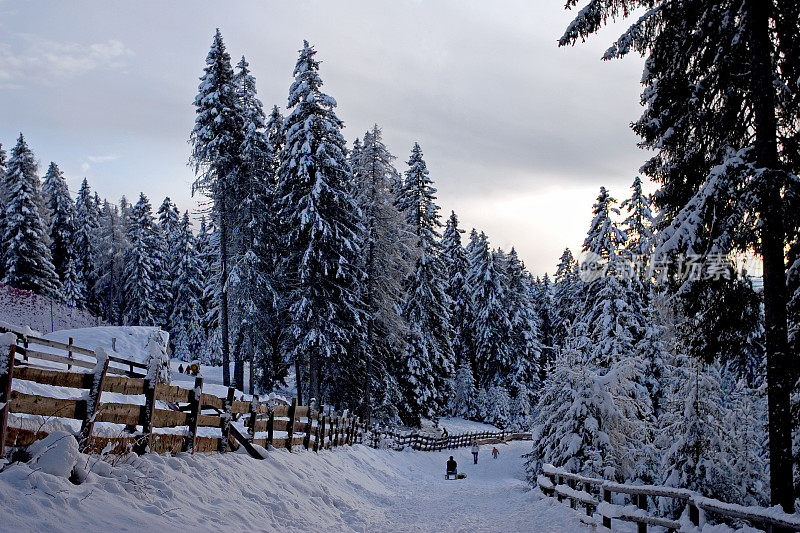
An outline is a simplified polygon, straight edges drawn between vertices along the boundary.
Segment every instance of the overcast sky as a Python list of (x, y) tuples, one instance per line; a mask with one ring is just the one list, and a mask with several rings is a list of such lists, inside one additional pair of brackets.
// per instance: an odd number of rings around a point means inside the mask
[(133, 200), (143, 190), (155, 207), (168, 195), (183, 209), (196, 209), (198, 198), (191, 198), (188, 136), (194, 121), (193, 99), (215, 28), (219, 27), (235, 63), (244, 54), (250, 62), (264, 108), (286, 105), (291, 74), (304, 38), (316, 47), (325, 91), (336, 99), (348, 143), (378, 122), (402, 172), (414, 141), (420, 142), (432, 177), (438, 187), (443, 219), (454, 209), (468, 231), (472, 226), (486, 232), (493, 245), (508, 249), (514, 245), (533, 274), (551, 273), (563, 247), (579, 248), (590, 220), (590, 208), (601, 184), (622, 200), (647, 153), (640, 151), (628, 124), (639, 117), (641, 59), (600, 62), (601, 53), (623, 28), (619, 25), (574, 48), (558, 48), (556, 42), (574, 13), (562, 11), (563, 0), (480, 1), (388, 1), (116, 2), (24, 2), (0, 0), (0, 142), (8, 152), (21, 130), (38, 158), (42, 174), (52, 159), (64, 170), (71, 190), (76, 191), (83, 177), (104, 197), (115, 200), (124, 194)]

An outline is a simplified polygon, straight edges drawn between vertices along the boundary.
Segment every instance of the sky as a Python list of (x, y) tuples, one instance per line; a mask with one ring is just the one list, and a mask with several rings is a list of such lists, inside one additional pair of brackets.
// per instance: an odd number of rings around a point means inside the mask
[(622, 61), (602, 62), (599, 57), (626, 27), (619, 22), (576, 47), (558, 48), (557, 41), (575, 13), (563, 10), (564, 0), (467, 0), (241, 1), (219, 2), (193, 1), (0, 1), (0, 142), (8, 153), (22, 131), (44, 170), (51, 160), (58, 163), (74, 193), (85, 176), (98, 194), (113, 201), (124, 195), (135, 201), (142, 190), (156, 207), (168, 195), (182, 208), (197, 212), (203, 199), (190, 195), (194, 173), (187, 163), (190, 151), (188, 139), (196, 115), (192, 104), (215, 28), (219, 26), (234, 63), (245, 54), (257, 81), (259, 96), (267, 110), (276, 103), (284, 113), (293, 69), (304, 38), (317, 49), (324, 91), (338, 101), (337, 115), (345, 122), (344, 136), (350, 143), (377, 122), (400, 171), (404, 172), (412, 144), (419, 141), (437, 190), (443, 220), (455, 209), (465, 230), (475, 227), (487, 233), (492, 245), (507, 250), (514, 246), (530, 271), (537, 275), (552, 272), (562, 250), (568, 246), (577, 253), (589, 224), (592, 204), (602, 184), (621, 202), (647, 155), (628, 126), (642, 114), (639, 100), (642, 59), (632, 56)]

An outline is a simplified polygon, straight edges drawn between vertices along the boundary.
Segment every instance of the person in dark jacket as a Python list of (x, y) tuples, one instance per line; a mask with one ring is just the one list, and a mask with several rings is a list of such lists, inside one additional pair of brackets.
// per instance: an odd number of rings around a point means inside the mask
[(450, 457), (446, 464), (447, 474), (457, 474), (457, 463), (454, 459), (452, 455)]

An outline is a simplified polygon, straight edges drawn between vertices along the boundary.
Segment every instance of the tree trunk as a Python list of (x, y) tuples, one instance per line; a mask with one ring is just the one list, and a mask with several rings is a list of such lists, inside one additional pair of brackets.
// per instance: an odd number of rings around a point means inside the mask
[(244, 342), (244, 331), (240, 328), (236, 337), (233, 354), (234, 364), (234, 387), (239, 390), (244, 391), (244, 361), (241, 353)]
[(754, 108), (756, 164), (764, 173), (760, 208), (761, 232), (761, 253), (763, 264), (766, 363), (768, 390), (770, 478), (771, 504), (782, 506), (785, 512), (792, 513), (794, 508), (790, 399), (792, 370), (788, 343), (787, 310), (788, 296), (786, 282), (784, 255), (785, 232), (777, 144), (777, 131), (771, 45), (769, 31), (769, 10), (773, 3), (762, 0), (749, 0), (747, 10), (750, 33), (751, 69), (751, 93)]
[(299, 353), (295, 353), (295, 364), (296, 386), (296, 390), (298, 405), (303, 405), (302, 384), (302, 362), (301, 357), (302, 357)]
[(220, 289), (219, 293), (220, 303), (220, 322), (222, 341), (223, 386), (230, 386), (230, 357), (229, 334), (228, 304), (227, 291), (228, 268), (227, 231), (227, 223), (225, 219), (225, 213), (219, 213), (220, 235), (220, 241), (219, 245), (221, 274), (220, 279)]

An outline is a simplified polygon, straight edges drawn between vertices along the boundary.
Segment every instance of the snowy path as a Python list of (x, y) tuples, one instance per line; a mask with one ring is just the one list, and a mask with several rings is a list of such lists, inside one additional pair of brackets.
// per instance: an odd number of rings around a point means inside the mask
[[(469, 448), (432, 453), (427, 451), (414, 453), (416, 461), (409, 464), (407, 486), (400, 490), (388, 513), (387, 521), (375, 528), (397, 531), (461, 531), (480, 532), (503, 531), (550, 532), (590, 530), (578, 520), (578, 514), (552, 499), (541, 499), (532, 491), (524, 480), (524, 460), (521, 455), (530, 451), (530, 442), (513, 442), (498, 446), (501, 455), (495, 460), (490, 457), (491, 446), (482, 446), (478, 465), (474, 465)], [(449, 455), (453, 455), (459, 466), (459, 472), (467, 473), (467, 480), (444, 480), (444, 465)]]
[[(483, 447), (480, 464), (474, 467), (468, 448), (446, 452), (424, 452), (375, 450), (362, 446), (329, 450), (322, 453), (271, 451), (263, 462), (241, 454), (171, 455), (146, 454), (140, 457), (116, 458), (114, 466), (91, 457), (66, 454), (64, 446), (55, 447), (44, 463), (12, 465), (0, 474), (0, 531), (117, 531), (195, 531), (368, 532), (466, 531), (473, 532), (587, 532), (575, 511), (528, 488), (523, 479), (523, 454), (530, 449), (530, 442), (515, 442), (498, 446), (502, 455), (495, 461), (490, 458), (491, 447)], [(457, 459), (460, 471), (469, 474), (466, 480), (444, 481), (443, 476), (446, 457), (452, 453)], [(75, 460), (90, 471), (82, 485), (72, 485), (65, 475)]]

